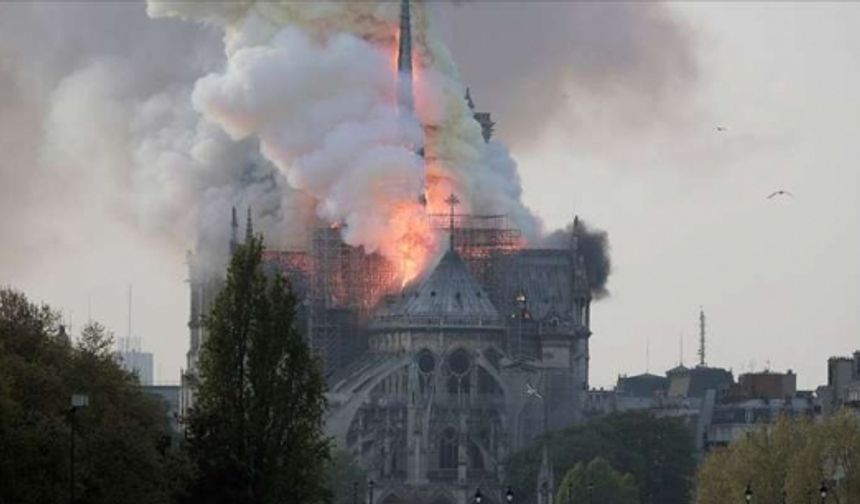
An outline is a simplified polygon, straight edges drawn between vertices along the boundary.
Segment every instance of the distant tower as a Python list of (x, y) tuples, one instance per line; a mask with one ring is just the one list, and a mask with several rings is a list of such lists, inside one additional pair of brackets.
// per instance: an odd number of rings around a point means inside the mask
[(705, 359), (706, 353), (705, 354), (706, 342), (706, 318), (704, 313), (703, 308), (700, 308), (699, 321), (699, 335), (700, 337), (698, 354), (699, 358), (699, 365), (703, 367), (706, 365)]

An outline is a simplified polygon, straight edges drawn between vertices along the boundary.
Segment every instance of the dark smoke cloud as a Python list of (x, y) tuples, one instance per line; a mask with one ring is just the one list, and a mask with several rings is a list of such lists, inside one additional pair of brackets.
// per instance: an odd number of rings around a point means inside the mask
[[(592, 227), (580, 218), (577, 223), (579, 234), (579, 249), (583, 255), (592, 292), (597, 299), (610, 295), (607, 286), (608, 280), (612, 270), (609, 239), (606, 231)], [(545, 237), (541, 244), (542, 247), (559, 249), (570, 247), (574, 226), (572, 222), (563, 229), (556, 230)]]
[(445, 34), (466, 84), (471, 86), (478, 108), (492, 112), (497, 120), (500, 136), (516, 148), (524, 146), (539, 138), (558, 116), (565, 115), (566, 126), (582, 130), (593, 128), (595, 113), (612, 128), (636, 128), (670, 114), (696, 77), (696, 65), (689, 33), (686, 27), (671, 11), (669, 6), (654, 2), (514, 2), (471, 1), (439, 5), (437, 14), (446, 20)]

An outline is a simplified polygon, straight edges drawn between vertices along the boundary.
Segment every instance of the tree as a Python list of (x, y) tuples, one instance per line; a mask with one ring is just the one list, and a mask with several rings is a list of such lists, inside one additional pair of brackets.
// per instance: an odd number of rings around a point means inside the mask
[(334, 504), (351, 504), (355, 502), (362, 503), (367, 492), (366, 482), (367, 478), (366, 471), (357, 465), (353, 457), (349, 452), (341, 450), (334, 450), (327, 468), (327, 487), (332, 491)]
[(860, 423), (855, 416), (846, 411), (819, 422), (783, 417), (774, 425), (752, 431), (727, 447), (715, 450), (706, 457), (697, 474), (696, 502), (700, 504), (714, 504), (728, 502), (742, 502), (747, 483), (751, 486), (757, 504), (782, 504), (784, 491), (786, 504), (805, 504), (816, 499), (822, 481), (827, 482), (829, 489), (828, 502), (843, 503), (860, 502)]
[(267, 277), (262, 270), (262, 238), (255, 237), (235, 249), (228, 268), (225, 285), (216, 298), (211, 312), (204, 321), (207, 334), (201, 353), (201, 383), (197, 392), (195, 408), (190, 417), (190, 453), (199, 473), (192, 493), (198, 501), (234, 503), (314, 503), (328, 500), (325, 484), (325, 469), (329, 446), (321, 431), (325, 406), (324, 383), (318, 363), (295, 326), (295, 299), (283, 277), (277, 274)]
[(48, 306), (30, 303), (24, 295), (8, 288), (0, 291), (0, 503), (67, 503), (69, 499), (69, 408), (71, 394), (79, 392), (89, 394), (89, 406), (75, 413), (76, 493), (79, 502), (168, 503), (181, 492), (187, 472), (180, 451), (171, 447), (168, 421), (163, 406), (142, 391), (135, 377), (117, 366), (110, 353), (110, 333), (102, 326), (95, 323), (84, 328), (78, 346), (72, 347), (59, 324), (60, 315)]
[(638, 504), (638, 490), (632, 475), (619, 473), (603, 458), (597, 457), (586, 465), (580, 462), (573, 466), (566, 474), (558, 490), (556, 500), (559, 504), (595, 502), (603, 504)]
[(694, 446), (690, 429), (678, 419), (657, 417), (647, 412), (627, 412), (610, 415), (560, 431), (550, 433), (533, 447), (515, 453), (506, 461), (506, 474), (516, 493), (527, 496), (535, 495), (535, 487), (541, 460), (541, 451), (544, 443), (548, 448), (557, 481), (578, 463), (586, 464), (600, 456), (619, 471), (632, 475), (639, 490), (639, 501), (643, 504), (688, 504), (691, 482), (695, 469)]

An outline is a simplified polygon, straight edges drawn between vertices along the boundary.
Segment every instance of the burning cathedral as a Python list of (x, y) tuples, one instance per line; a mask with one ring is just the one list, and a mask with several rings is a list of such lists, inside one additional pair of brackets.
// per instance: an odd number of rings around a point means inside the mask
[[(444, 212), (427, 212), (428, 226), (445, 239), (437, 262), (413, 281), (402, 285), (400, 273), (388, 258), (345, 243), (339, 226), (320, 225), (311, 230), (305, 250), (266, 250), (264, 260), (269, 273), (286, 275), (301, 302), (298, 317), (309, 344), (321, 358), (329, 388), (326, 428), (339, 447), (351, 453), (374, 483), (374, 503), (466, 503), (479, 488), (486, 502), (503, 502), (506, 483), (503, 462), (507, 455), (530, 444), (547, 429), (558, 429), (579, 421), (588, 386), (591, 286), (584, 227), (575, 219), (570, 233), (552, 248), (526, 247), (520, 231), (503, 215), (482, 215), (458, 211), (457, 194), (449, 194)], [(198, 378), (199, 351), (206, 336), (200, 320), (217, 293), (219, 281), (198, 268), (192, 258), (190, 265), (190, 347), (183, 379), (183, 409), (193, 407), (193, 391)], [(408, 0), (401, 2), (398, 66), (400, 107), (412, 107), (411, 22)], [(490, 114), (477, 112), (468, 93), (466, 99), (488, 142), (494, 132)], [(234, 209), (232, 220), (232, 243), (239, 241), (239, 223)], [(552, 485), (551, 471), (545, 466), (542, 483)], [(253, 232), (249, 210), (246, 233)]]

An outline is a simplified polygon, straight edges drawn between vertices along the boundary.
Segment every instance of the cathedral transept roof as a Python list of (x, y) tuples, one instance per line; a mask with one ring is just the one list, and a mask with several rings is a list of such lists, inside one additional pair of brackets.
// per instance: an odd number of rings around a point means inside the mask
[(497, 326), (502, 324), (498, 311), (485, 291), (469, 272), (466, 265), (455, 250), (450, 249), (445, 254), (433, 271), (416, 289), (406, 291), (387, 309), (377, 314), (376, 321), (387, 325), (399, 322), (412, 326), (417, 325), (478, 325)]

